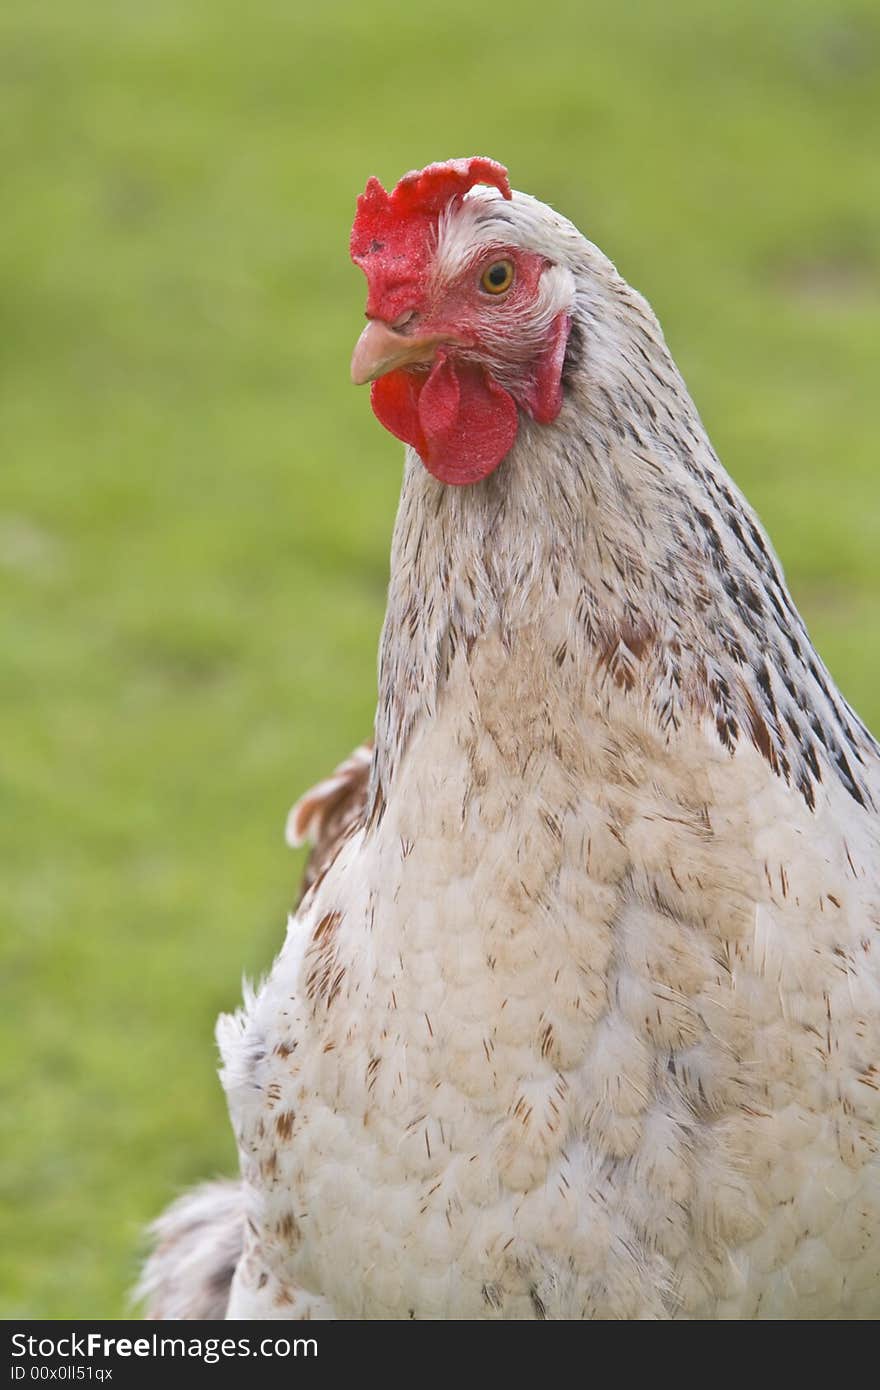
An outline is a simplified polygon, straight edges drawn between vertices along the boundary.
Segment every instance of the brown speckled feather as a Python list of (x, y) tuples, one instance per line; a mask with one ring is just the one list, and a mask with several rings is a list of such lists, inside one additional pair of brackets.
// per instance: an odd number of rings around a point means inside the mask
[(331, 775), (314, 786), (297, 801), (289, 813), (286, 828), (286, 840), (294, 849), (309, 843), (312, 849), (306, 864), (300, 892), (300, 901), (327, 870), (345, 841), (364, 820), (372, 755), (372, 742), (365, 742), (356, 748), (348, 758), (336, 767)]

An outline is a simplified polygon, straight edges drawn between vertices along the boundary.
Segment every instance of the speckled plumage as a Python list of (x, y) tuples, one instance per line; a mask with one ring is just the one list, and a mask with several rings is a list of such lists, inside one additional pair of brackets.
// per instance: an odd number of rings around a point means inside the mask
[(231, 1289), (230, 1318), (628, 1318), (875, 1317), (880, 1309), (880, 752), (817, 658), (764, 533), (715, 456), (649, 307), (570, 223), (531, 198), (476, 189), (439, 226), (438, 266), (498, 240), (540, 251), (552, 261), (554, 313), (565, 295), (572, 318), (561, 414), (547, 426), (522, 417), (515, 446), (496, 473), (468, 488), (445, 487), (408, 449), (381, 649), (374, 753), (365, 813), (306, 894), (266, 983), (218, 1028), (227, 1094), (241, 1155), (242, 1250)]

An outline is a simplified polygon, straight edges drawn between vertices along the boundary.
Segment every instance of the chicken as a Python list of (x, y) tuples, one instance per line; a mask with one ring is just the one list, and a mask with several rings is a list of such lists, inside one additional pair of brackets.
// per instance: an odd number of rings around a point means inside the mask
[[(381, 646), (374, 746), (293, 810), (291, 833), (325, 835), (310, 884), (267, 981), (219, 1030), (223, 1077), (241, 1156), (241, 1185), (204, 1188), (166, 1216), (146, 1277), (152, 1316), (202, 1316), (210, 1304), (239, 1319), (873, 1317), (880, 1312), (880, 748), (844, 700), (813, 648), (765, 534), (716, 457), (651, 311), (599, 250), (551, 208), (510, 188), (504, 168), (478, 157), (435, 165), (404, 177), (389, 195), (374, 178), (358, 202), (351, 255), (367, 276), (367, 322), (351, 364), (382, 424), (408, 445)], [(238, 1202), (238, 1258), (230, 1260), (230, 1217)]]

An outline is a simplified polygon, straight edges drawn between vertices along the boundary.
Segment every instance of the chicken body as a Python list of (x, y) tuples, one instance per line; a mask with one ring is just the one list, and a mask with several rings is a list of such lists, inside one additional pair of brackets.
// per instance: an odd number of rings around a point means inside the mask
[(227, 1312), (237, 1318), (635, 1318), (868, 1317), (880, 1314), (880, 753), (817, 659), (764, 534), (714, 455), (648, 306), (569, 223), (530, 198), (479, 189), (458, 200), (439, 230), (438, 260), (496, 240), (540, 251), (559, 272), (571, 319), (560, 413), (548, 424), (523, 416), (504, 464), (472, 487), (448, 487), (408, 449), (381, 651), (375, 745), (365, 816), (302, 902), (267, 982), (219, 1031), (226, 1089), (242, 1158), (242, 1245)]

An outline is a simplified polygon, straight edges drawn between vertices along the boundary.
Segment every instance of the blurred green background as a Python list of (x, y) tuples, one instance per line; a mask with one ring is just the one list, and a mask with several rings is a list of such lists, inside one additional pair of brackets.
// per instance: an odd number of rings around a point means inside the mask
[(406, 169), (455, 154), (488, 153), (509, 164), (514, 183), (565, 210), (653, 302), (722, 458), (767, 523), (820, 649), (860, 714), (880, 726), (880, 495), (876, 372), (880, 323), (880, 16), (875, 0), (767, 0), (504, 4), (268, 0), (33, 1), (0, 9), (0, 527), (2, 911), (3, 1230), (0, 1234), (0, 1315), (123, 1316), (144, 1225), (185, 1184), (233, 1167), (234, 1153), (211, 1045), (215, 1014), (237, 1003), (240, 973), (265, 969), (279, 945), (299, 866), (281, 841), (287, 805), (368, 732), (401, 452), (347, 381), (348, 354), (361, 323), (365, 287), (346, 257), (353, 200), (370, 172), (390, 183)]

